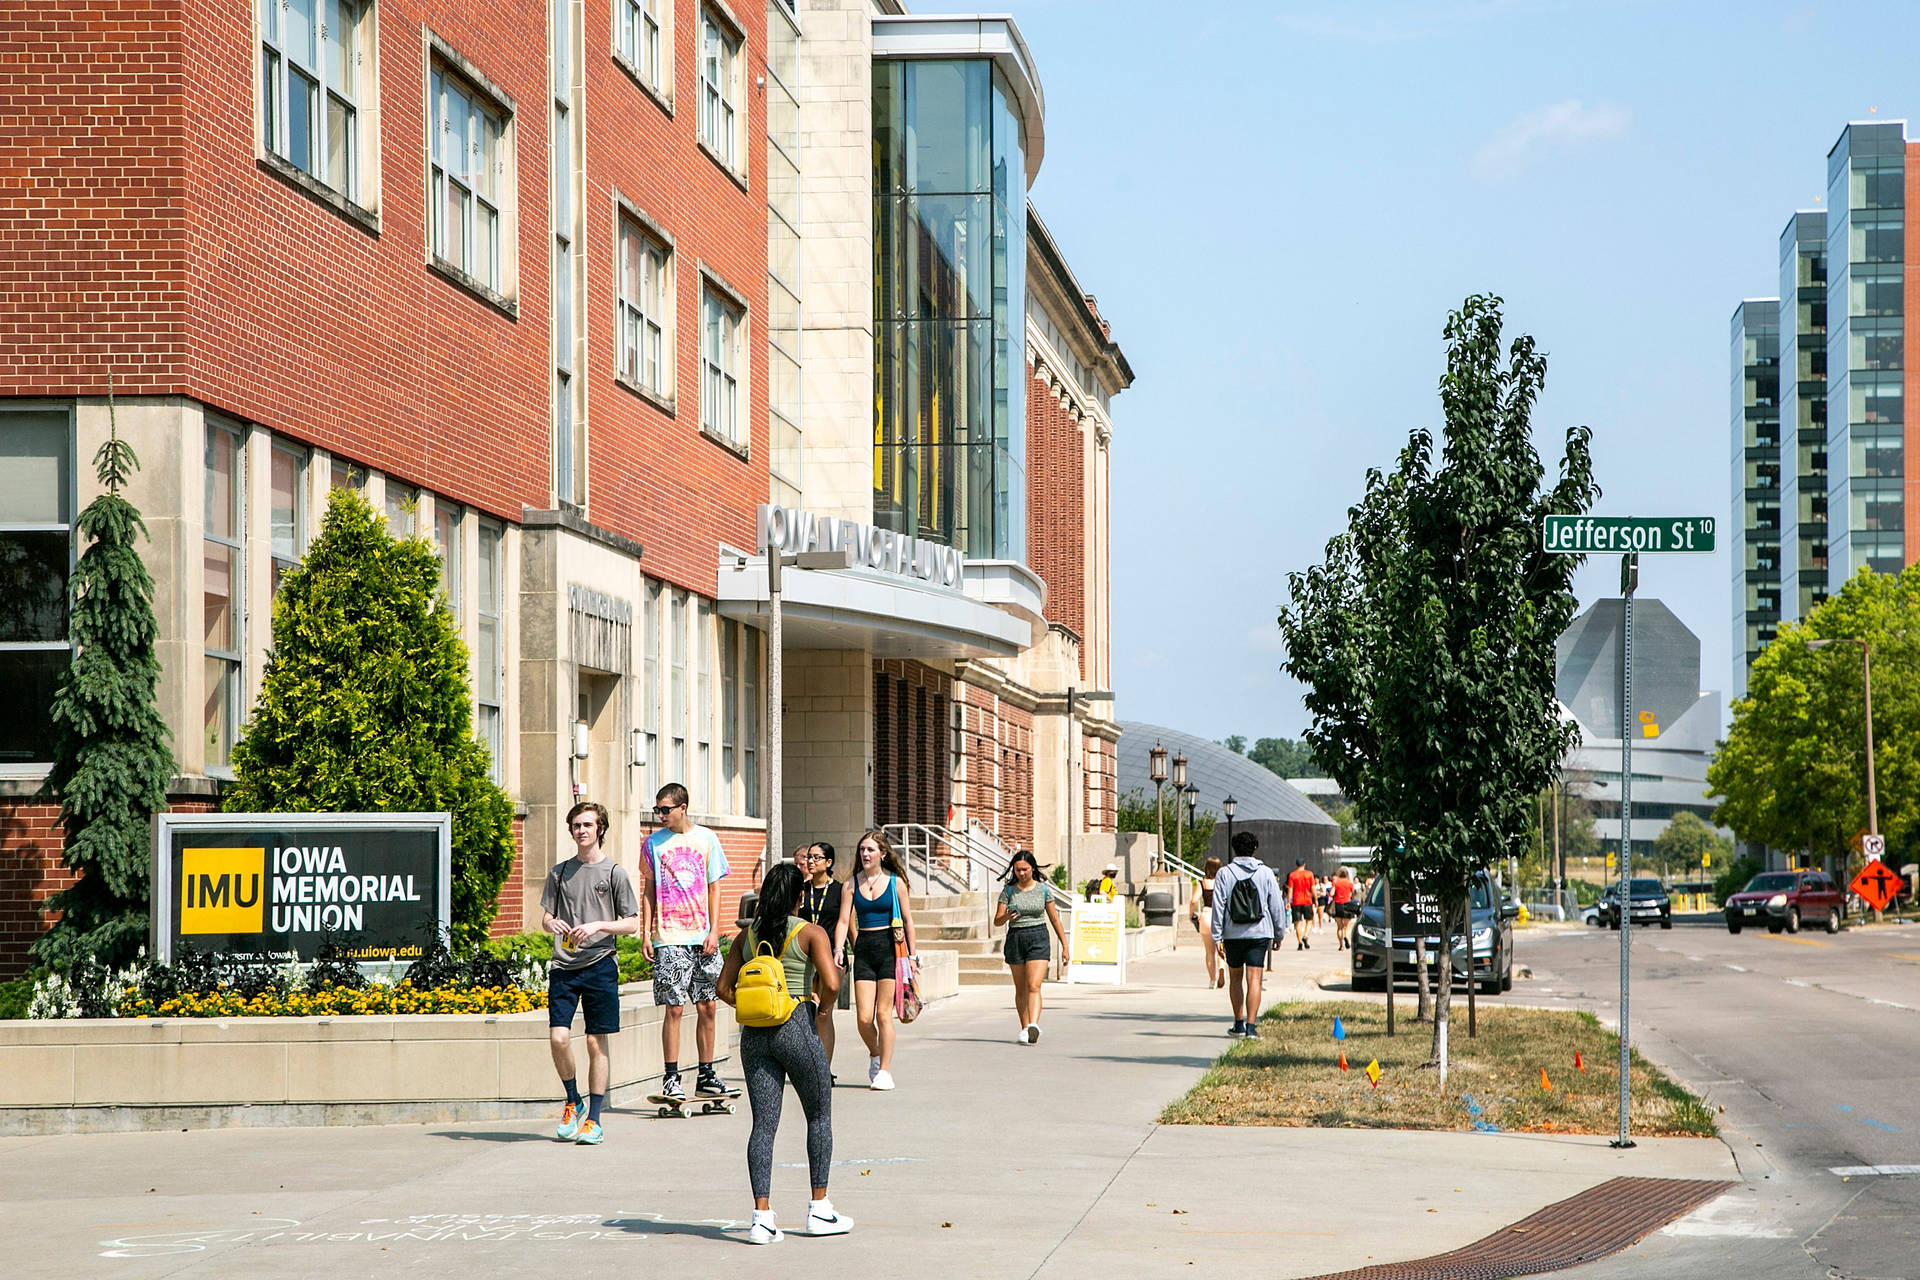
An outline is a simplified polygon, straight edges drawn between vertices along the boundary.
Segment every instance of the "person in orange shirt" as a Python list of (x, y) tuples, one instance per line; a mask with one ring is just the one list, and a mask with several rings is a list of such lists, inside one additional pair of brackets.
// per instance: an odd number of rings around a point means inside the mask
[(1315, 878), (1313, 873), (1305, 868), (1303, 859), (1296, 859), (1296, 866), (1287, 878), (1287, 886), (1297, 950), (1311, 949), (1308, 934), (1314, 919)]
[(1332, 881), (1332, 891), (1333, 911), (1339, 949), (1350, 949), (1349, 931), (1353, 922), (1344, 910), (1354, 897), (1357, 887), (1350, 868), (1342, 866)]

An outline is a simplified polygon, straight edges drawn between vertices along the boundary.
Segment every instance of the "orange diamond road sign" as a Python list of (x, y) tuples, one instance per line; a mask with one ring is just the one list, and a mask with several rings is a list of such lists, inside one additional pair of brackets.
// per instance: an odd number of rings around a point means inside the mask
[(1880, 860), (1876, 859), (1867, 864), (1850, 883), (1850, 889), (1876, 910), (1882, 910), (1891, 902), (1902, 884), (1901, 879)]

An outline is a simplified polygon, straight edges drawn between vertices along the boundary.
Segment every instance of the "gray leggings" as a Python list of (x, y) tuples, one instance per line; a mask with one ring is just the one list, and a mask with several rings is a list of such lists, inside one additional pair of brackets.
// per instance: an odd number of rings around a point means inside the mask
[(786, 1080), (791, 1079), (807, 1119), (807, 1148), (812, 1188), (826, 1188), (832, 1158), (831, 1085), (826, 1055), (815, 1028), (813, 1003), (802, 1002), (785, 1024), (773, 1028), (741, 1027), (740, 1051), (752, 1116), (752, 1129), (747, 1152), (752, 1195), (757, 1199), (771, 1196), (774, 1141), (781, 1114)]

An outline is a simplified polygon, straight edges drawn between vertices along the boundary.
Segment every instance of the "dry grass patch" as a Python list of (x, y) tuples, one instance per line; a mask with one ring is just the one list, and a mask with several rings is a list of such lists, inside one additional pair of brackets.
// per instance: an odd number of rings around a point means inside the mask
[[(1384, 1004), (1320, 1002), (1277, 1006), (1260, 1021), (1260, 1038), (1231, 1047), (1186, 1097), (1167, 1106), (1161, 1123), (1428, 1129), (1605, 1134), (1618, 1130), (1618, 1041), (1591, 1014), (1498, 1006), (1479, 1010), (1477, 1037), (1467, 1038), (1465, 1001), (1455, 999), (1447, 1090), (1439, 1092), (1437, 1071), (1423, 1068), (1431, 1045), (1431, 1027), (1401, 1015), (1395, 1037), (1386, 1037)], [(1712, 1136), (1717, 1132), (1711, 1108), (1634, 1053), (1630, 1070), (1630, 1123), (1637, 1136)], [(1376, 1058), (1383, 1071), (1377, 1090), (1371, 1085), (1364, 1068)], [(1348, 1036), (1340, 1043), (1332, 1035), (1336, 1015)], [(1542, 1067), (1553, 1088), (1541, 1088)], [(1349, 1071), (1337, 1066), (1344, 1049)], [(1585, 1073), (1574, 1066), (1577, 1052)]]

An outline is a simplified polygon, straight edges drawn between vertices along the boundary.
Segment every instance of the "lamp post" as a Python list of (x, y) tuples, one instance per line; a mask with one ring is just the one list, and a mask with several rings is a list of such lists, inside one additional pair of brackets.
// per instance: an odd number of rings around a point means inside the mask
[(1168, 751), (1157, 741), (1149, 753), (1150, 775), (1156, 789), (1156, 830), (1163, 866), (1165, 852), (1163, 790), (1168, 777)]
[(762, 858), (769, 859), (781, 856), (784, 845), (783, 816), (783, 729), (782, 720), (783, 692), (782, 568), (809, 570), (852, 568), (853, 553), (850, 545), (838, 551), (814, 551), (786, 554), (769, 544), (765, 555), (769, 603), (767, 701), (766, 709), (768, 786), (767, 791), (767, 851)]
[(1196, 825), (1196, 813), (1198, 790), (1197, 786), (1189, 784), (1184, 790), (1186, 805), (1187, 829), (1192, 832)]
[(1228, 831), (1227, 850), (1230, 857), (1232, 853), (1232, 844), (1234, 829), (1234, 819), (1237, 809), (1237, 800), (1229, 793), (1222, 802), (1222, 810), (1228, 824)]
[[(1868, 805), (1869, 835), (1878, 839), (1877, 810), (1871, 703), (1871, 643), (1863, 639), (1843, 637), (1807, 641), (1807, 648), (1812, 652), (1836, 643), (1859, 644), (1863, 651), (1863, 698)], [(1877, 922), (1881, 917), (1881, 913), (1877, 908), (1874, 914)]]
[(1173, 756), (1171, 778), (1175, 792), (1176, 824), (1176, 836), (1174, 856), (1184, 861), (1184, 829), (1182, 801), (1187, 782), (1188, 759), (1182, 753)]

